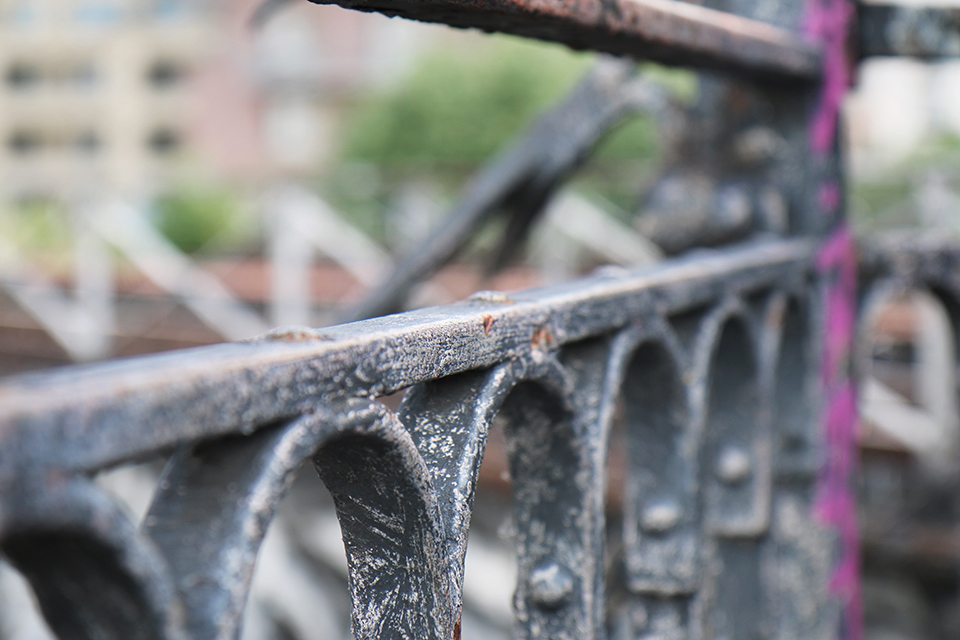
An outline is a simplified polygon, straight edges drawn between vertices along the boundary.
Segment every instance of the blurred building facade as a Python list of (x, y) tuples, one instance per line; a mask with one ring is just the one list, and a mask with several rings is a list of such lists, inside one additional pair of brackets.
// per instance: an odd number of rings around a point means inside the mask
[(142, 187), (148, 180), (162, 173), (183, 148), (188, 108), (187, 76), (208, 53), (211, 29), (207, 5), (176, 0), (10, 0), (4, 4), (0, 26), (0, 165), (6, 178), (0, 187), (8, 197), (74, 194), (91, 188), (126, 189)]
[(149, 195), (172, 181), (209, 178), (232, 181), (269, 180), (312, 173), (322, 168), (336, 147), (336, 130), (344, 99), (357, 89), (388, 82), (402, 74), (420, 38), (412, 37), (413, 28), (378, 18), (297, 1), (282, 3), (282, 10), (265, 13), (255, 20), (260, 0), (5, 0), (0, 6), (0, 170), (6, 178), (0, 184), (0, 198), (87, 196), (104, 191), (133, 195)]

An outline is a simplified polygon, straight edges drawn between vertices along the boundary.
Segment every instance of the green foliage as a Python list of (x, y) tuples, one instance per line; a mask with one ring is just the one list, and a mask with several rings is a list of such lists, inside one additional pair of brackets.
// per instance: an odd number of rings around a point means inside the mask
[(603, 203), (603, 209), (628, 224), (632, 224), (639, 201), (659, 174), (659, 164), (656, 157), (610, 157), (602, 147), (598, 152), (598, 158), (570, 180), (569, 187), (593, 202)]
[[(481, 39), (459, 38), (454, 46), (433, 50), (424, 55), (413, 72), (400, 86), (388, 92), (359, 99), (345, 122), (339, 169), (322, 179), (321, 190), (352, 222), (378, 238), (385, 232), (384, 219), (398, 185), (424, 180), (438, 187), (445, 197), (455, 199), (465, 180), (484, 162), (514, 140), (542, 113), (556, 104), (583, 78), (596, 60), (592, 55), (573, 52), (563, 46), (504, 36), (486, 36)], [(653, 115), (638, 114), (626, 120), (602, 141), (588, 165), (575, 176), (576, 188), (616, 204), (626, 212), (632, 212), (639, 191), (659, 156), (661, 140)], [(696, 99), (698, 88), (696, 74), (645, 63), (640, 69), (648, 80), (663, 85), (677, 102), (689, 104)]]
[(13, 208), (16, 244), (33, 253), (42, 253), (49, 250), (62, 250), (70, 245), (72, 232), (71, 225), (63, 206), (51, 200), (36, 198), (32, 198), (17, 203)]
[(649, 62), (641, 65), (641, 72), (646, 79), (665, 88), (674, 99), (683, 105), (692, 106), (698, 97), (699, 91), (698, 76), (693, 72), (669, 67)]
[(857, 182), (852, 184), (850, 192), (850, 214), (858, 231), (867, 232), (884, 229), (912, 226), (917, 222), (913, 215), (912, 206), (908, 199), (913, 190), (912, 180), (906, 174), (896, 177), (892, 176), (885, 180), (873, 182)]
[(931, 172), (949, 175), (954, 184), (960, 184), (960, 138), (955, 134), (943, 133), (918, 145), (910, 155), (879, 174), (852, 182), (850, 193), (850, 214), (857, 231), (864, 233), (895, 228), (913, 227), (919, 223), (916, 213), (916, 203), (912, 198), (916, 189)]
[(170, 192), (161, 196), (155, 201), (154, 220), (159, 230), (180, 249), (187, 253), (196, 253), (217, 237), (229, 232), (233, 224), (238, 208), (233, 196), (225, 192), (214, 190), (185, 190)]
[[(382, 165), (419, 165), (428, 170), (441, 166), (475, 166), (509, 143), (538, 115), (562, 98), (588, 70), (594, 57), (556, 45), (504, 36), (489, 36), (482, 41), (428, 53), (404, 85), (385, 95), (371, 96), (359, 102), (348, 119), (342, 155), (346, 162), (367, 162)], [(659, 147), (655, 124), (650, 116), (640, 115), (621, 126), (604, 141), (598, 153), (599, 159), (650, 158), (656, 156)], [(647, 63), (641, 68), (646, 77), (664, 86), (680, 102), (691, 103), (697, 95), (696, 75)]]
[(640, 114), (623, 123), (608, 135), (606, 139), (601, 142), (595, 154), (597, 160), (647, 159), (655, 157), (659, 150), (659, 142), (655, 122), (650, 115)]
[(506, 36), (492, 36), (467, 47), (434, 51), (426, 55), (412, 75), (399, 89), (387, 95), (374, 97), (359, 104), (348, 124), (344, 155), (347, 159), (384, 163), (411, 162), (433, 164), (474, 164), (490, 156), (521, 131), (524, 125), (564, 94), (588, 68), (590, 56), (572, 52), (561, 46), (531, 42)]

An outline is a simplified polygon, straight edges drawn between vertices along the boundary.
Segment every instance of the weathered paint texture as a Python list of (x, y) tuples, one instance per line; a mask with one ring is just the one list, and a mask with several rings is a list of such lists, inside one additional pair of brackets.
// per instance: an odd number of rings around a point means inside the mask
[[(695, 629), (704, 623), (695, 598), (704, 581), (696, 543), (704, 528), (698, 472), (703, 426), (720, 425), (710, 446), (722, 452), (728, 439), (751, 455), (759, 424), (743, 432), (710, 418), (709, 382), (727, 380), (713, 368), (759, 354), (758, 339), (778, 324), (761, 321), (767, 297), (801, 289), (811, 274), (815, 246), (811, 241), (774, 241), (712, 252), (652, 269), (600, 273), (575, 283), (510, 296), (482, 295), (464, 303), (312, 332), (304, 330), (297, 341), (271, 339), (71, 369), (8, 381), (0, 389), (0, 548), (29, 578), (60, 637), (231, 638), (237, 634), (259, 544), (298, 466), (311, 459), (336, 502), (349, 562), (354, 632), (359, 639), (449, 640), (457, 634), (462, 598), (463, 561), (476, 481), (489, 427), (497, 413), (504, 418), (516, 506), (519, 581), (515, 596), (517, 638), (603, 639), (605, 627), (604, 500), (608, 434), (621, 389), (628, 386), (635, 479), (631, 480), (630, 604), (651, 612), (638, 634)], [(121, 610), (97, 610), (98, 594), (62, 593), (83, 575), (54, 572), (25, 540), (58, 525), (49, 513), (70, 513), (77, 500), (57, 487), (116, 464), (160, 456), (177, 446), (141, 531), (128, 521), (111, 527), (127, 537), (115, 544), (81, 511), (71, 528), (87, 528), (98, 552), (117, 556), (100, 580), (138, 596)], [(761, 536), (767, 524), (770, 481), (763, 459), (754, 456), (751, 479), (728, 478), (705, 498), (715, 537)], [(653, 340), (663, 345), (663, 365), (677, 370), (668, 396), (646, 396), (623, 376), (643, 374), (644, 360), (632, 357), (637, 346)], [(651, 481), (644, 449), (662, 438), (668, 437), (665, 481)], [(412, 385), (397, 416), (369, 399)], [(721, 339), (731, 317), (746, 328), (743, 344)], [(759, 584), (755, 561), (726, 576)], [(703, 565), (713, 567), (737, 554), (706, 550)], [(751, 391), (744, 399), (754, 416), (760, 399)], [(754, 372), (736, 388), (756, 389)], [(656, 405), (656, 424), (640, 405)], [(91, 627), (86, 611), (97, 611), (98, 626)], [(677, 563), (658, 562), (654, 555), (670, 556)]]
[[(826, 596), (824, 533), (806, 521), (811, 479), (809, 423), (818, 399), (804, 392), (807, 366), (795, 366), (816, 336), (797, 327), (788, 301), (812, 302), (817, 275), (824, 284), (821, 391), (825, 450), (816, 492), (816, 516), (839, 533), (839, 562), (828, 586), (846, 603), (845, 638), (862, 640), (854, 474), (856, 467), (856, 394), (850, 368), (856, 317), (857, 258), (851, 233), (842, 221), (843, 196), (836, 155), (839, 108), (852, 76), (849, 35), (857, 14), (849, 0), (809, 0), (804, 39), (783, 2), (729, 2), (739, 16), (695, 3), (658, 0), (323, 0), (362, 10), (564, 42), (572, 46), (737, 74), (738, 86), (711, 81), (728, 106), (713, 104), (708, 129), (727, 117), (732, 140), (769, 142), (739, 155), (743, 176), (773, 198), (784, 220), (738, 246), (697, 252), (651, 269), (603, 270), (578, 281), (518, 294), (481, 293), (462, 303), (322, 329), (278, 332), (254, 341), (51, 372), (0, 382), (0, 551), (28, 577), (51, 626), (62, 638), (228, 640), (237, 637), (259, 545), (299, 465), (312, 461), (336, 502), (349, 563), (354, 635), (361, 640), (460, 640), (464, 558), (479, 469), (493, 420), (503, 418), (515, 496), (519, 577), (515, 599), (515, 638), (603, 640), (611, 623), (620, 639), (836, 638)], [(622, 118), (639, 110), (660, 110), (669, 101), (636, 75), (630, 61), (608, 61), (483, 174), (446, 226), (356, 313), (363, 316), (396, 307), (416, 281), (441, 265), (499, 208), (511, 213), (509, 232), (522, 237), (553, 192)], [(605, 520), (607, 455), (620, 401), (628, 461), (622, 594), (606, 592)], [(168, 456), (174, 451), (143, 526), (134, 524), (88, 477), (117, 465)], [(895, 245), (872, 253), (867, 268), (879, 273), (905, 264), (949, 294), (960, 310), (959, 250)], [(953, 21), (944, 22), (933, 43), (889, 42), (883, 20), (906, 15), (878, 9), (870, 13), (878, 50), (950, 51)], [(409, 388), (397, 415), (375, 399)], [(764, 169), (766, 155), (791, 158), (779, 171)], [(814, 111), (804, 112), (818, 80), (823, 80)], [(716, 161), (716, 140), (708, 135), (706, 158)], [(788, 222), (787, 201), (806, 205)], [(775, 185), (778, 171), (799, 181)]]

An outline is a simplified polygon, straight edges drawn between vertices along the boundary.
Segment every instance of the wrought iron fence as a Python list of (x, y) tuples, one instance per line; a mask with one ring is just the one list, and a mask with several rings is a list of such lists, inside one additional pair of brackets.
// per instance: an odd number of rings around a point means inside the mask
[[(565, 42), (571, 46), (703, 68), (700, 103), (684, 115), (675, 163), (652, 192), (649, 224), (675, 253), (701, 244), (726, 247), (693, 251), (655, 268), (602, 270), (582, 280), (523, 294), (480, 293), (462, 303), (321, 329), (280, 329), (259, 339), (5, 380), (0, 389), (0, 548), (30, 582), (53, 630), (63, 638), (228, 638), (237, 636), (258, 548), (296, 469), (311, 461), (335, 499), (349, 563), (354, 633), (359, 638), (459, 638), (463, 564), (477, 475), (492, 421), (503, 423), (516, 506), (518, 578), (514, 602), (517, 638), (826, 638), (859, 636), (856, 517), (852, 486), (856, 397), (851, 370), (856, 316), (856, 252), (843, 218), (842, 176), (836, 136), (840, 98), (850, 79), (858, 24), (861, 53), (951, 54), (957, 36), (953, 14), (853, 5), (845, 0), (722, 2), (713, 8), (673, 0), (430, 2), (345, 0), (343, 6)], [(481, 220), (502, 211), (509, 215), (505, 251), (524, 234), (555, 189), (587, 155), (598, 138), (650, 95), (624, 63), (609, 63), (486, 172), (444, 229), (357, 312), (357, 317), (392, 310), (412, 283), (448, 258)], [(629, 471), (625, 489), (625, 591), (614, 604), (605, 594), (604, 527), (607, 454), (614, 422), (623, 426)], [(133, 523), (90, 478), (119, 464), (171, 455), (144, 522)], [(955, 253), (894, 249), (865, 262), (865, 274), (906, 273), (932, 285), (956, 311)], [(377, 398), (407, 389), (399, 412), (390, 411)], [(698, 189), (707, 195), (693, 205), (685, 196)]]

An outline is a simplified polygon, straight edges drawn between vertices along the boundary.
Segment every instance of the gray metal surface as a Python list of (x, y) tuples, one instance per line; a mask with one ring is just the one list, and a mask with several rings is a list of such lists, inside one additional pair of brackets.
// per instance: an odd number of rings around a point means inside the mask
[[(838, 128), (840, 101), (849, 80), (856, 8), (844, 0), (813, 0), (808, 4), (755, 0), (693, 4), (668, 0), (429, 2), (345, 0), (343, 6), (561, 41), (573, 46), (703, 68), (700, 102), (683, 115), (682, 136), (646, 207), (653, 238), (679, 257), (653, 269), (603, 269), (579, 281), (521, 294), (479, 293), (464, 302), (322, 329), (286, 328), (255, 340), (8, 379), (0, 383), (0, 551), (29, 580), (52, 629), (62, 638), (237, 639), (258, 551), (299, 466), (312, 462), (334, 500), (348, 560), (353, 632), (357, 638), (457, 639), (461, 636), (465, 555), (479, 472), (492, 425), (502, 427), (513, 495), (518, 580), (513, 601), (515, 638), (677, 640), (859, 637), (856, 516), (853, 498), (855, 391), (851, 369), (856, 301), (855, 249), (844, 219)], [(624, 62), (608, 62), (486, 173), (442, 231), (356, 314), (362, 316), (397, 308), (412, 284), (442, 264), (498, 206), (509, 210), (511, 233), (521, 239), (548, 198), (609, 128), (631, 111), (663, 102)], [(896, 245), (869, 251), (861, 269), (865, 278), (919, 278), (939, 294), (959, 327), (958, 252), (938, 247)], [(135, 523), (91, 478), (120, 464), (166, 459), (166, 468), (143, 523)], [(607, 558), (608, 463), (612, 448), (626, 458), (621, 558)], [(859, 16), (870, 33), (888, 32), (878, 9)], [(396, 412), (379, 400), (406, 391)], [(673, 195), (697, 189), (696, 207)]]
[[(504, 418), (516, 505), (519, 581), (515, 603), (518, 634), (524, 637), (602, 638), (605, 622), (603, 565), (605, 459), (615, 405), (625, 384), (636, 391), (625, 396), (634, 416), (628, 429), (637, 477), (631, 484), (630, 584), (639, 605), (669, 598), (691, 628), (709, 623), (685, 612), (706, 588), (727, 574), (704, 570), (723, 562), (723, 545), (703, 541), (765, 537), (771, 488), (769, 428), (760, 419), (763, 395), (757, 369), (729, 372), (716, 362), (752, 362), (776, 356), (759, 342), (778, 343), (780, 316), (770, 312), (768, 300), (800, 296), (811, 271), (814, 245), (805, 241), (775, 241), (727, 250), (636, 273), (600, 274), (582, 281), (522, 295), (481, 294), (463, 303), (318, 331), (292, 330), (254, 342), (72, 369), (6, 381), (2, 398), (4, 505), (2, 532), (5, 555), (31, 579), (54, 629), (64, 636), (95, 634), (90, 618), (106, 626), (106, 636), (228, 638), (236, 635), (258, 546), (295, 469), (312, 459), (336, 501), (350, 564), (355, 633), (358, 637), (453, 638), (460, 618), (463, 560), (476, 480), (487, 432), (496, 414)], [(109, 500), (84, 478), (92, 472), (176, 448), (140, 532), (133, 523), (106, 522), (93, 508), (77, 511), (77, 499), (107, 505)], [(69, 593), (73, 606), (63, 606), (65, 577), (48, 571), (35, 546), (47, 536), (68, 538), (78, 558), (98, 553), (111, 560), (103, 582), (128, 587), (132, 602), (102, 612), (103, 592)], [(647, 446), (672, 446), (659, 435), (675, 429), (672, 475), (651, 488)], [(751, 415), (749, 431), (714, 421), (709, 406), (736, 397)], [(650, 396), (643, 360), (658, 352), (673, 393)], [(396, 415), (371, 399), (414, 384)], [(723, 469), (731, 446), (745, 459)], [(744, 516), (724, 517), (725, 506), (742, 505)], [(656, 415), (672, 416), (672, 426), (646, 422)], [(708, 488), (699, 507), (701, 473)], [(650, 567), (672, 556), (680, 562)]]

